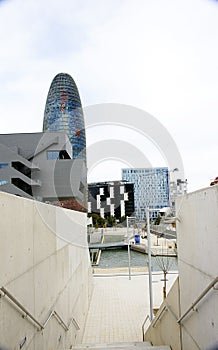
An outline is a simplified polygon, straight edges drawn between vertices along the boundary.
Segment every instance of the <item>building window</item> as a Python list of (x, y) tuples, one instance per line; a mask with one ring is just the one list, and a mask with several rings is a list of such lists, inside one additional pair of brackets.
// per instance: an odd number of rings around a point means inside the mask
[(7, 184), (9, 182), (6, 180), (0, 180), (0, 186), (3, 185)]
[(88, 213), (91, 213), (91, 202), (88, 202), (88, 206), (87, 209)]
[(124, 201), (128, 201), (128, 193), (124, 193)]
[(3, 168), (8, 167), (9, 164), (7, 163), (0, 163), (0, 169)]
[(121, 217), (125, 216), (125, 207), (124, 200), (121, 200), (120, 202), (121, 216)]
[(114, 208), (115, 210), (115, 205), (113, 204), (111, 204), (110, 207), (110, 212), (111, 216), (114, 216), (115, 215), (115, 211)]
[(104, 217), (104, 208), (100, 208), (100, 215), (103, 219)]
[(50, 160), (58, 160), (59, 158), (59, 151), (47, 151), (47, 159)]
[(47, 159), (50, 160), (56, 160), (71, 159), (71, 158), (67, 152), (66, 150), (62, 150), (60, 151), (47, 151)]
[(97, 204), (97, 209), (100, 209), (101, 202), (100, 199), (100, 195), (98, 195), (96, 196)]
[(100, 195), (104, 195), (104, 188), (100, 188)]
[(114, 198), (114, 187), (110, 187), (110, 198)]

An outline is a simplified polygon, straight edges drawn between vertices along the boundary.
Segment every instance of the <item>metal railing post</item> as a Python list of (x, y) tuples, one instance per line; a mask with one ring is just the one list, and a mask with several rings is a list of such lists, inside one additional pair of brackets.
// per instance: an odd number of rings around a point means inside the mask
[(128, 266), (129, 276), (129, 280), (131, 280), (131, 268), (130, 253), (130, 242), (128, 238)]
[(177, 321), (177, 323), (181, 323), (182, 320), (192, 311), (194, 311), (194, 308), (201, 300), (215, 285), (216, 284), (218, 283), (218, 275), (208, 286), (200, 295), (192, 304), (187, 310)]
[(148, 259), (149, 277), (149, 290), (150, 308), (150, 319), (152, 322), (153, 318), (153, 295), (152, 284), (152, 280), (151, 257), (151, 245), (150, 228), (150, 219), (149, 208), (146, 208), (147, 229), (147, 233), (148, 249)]

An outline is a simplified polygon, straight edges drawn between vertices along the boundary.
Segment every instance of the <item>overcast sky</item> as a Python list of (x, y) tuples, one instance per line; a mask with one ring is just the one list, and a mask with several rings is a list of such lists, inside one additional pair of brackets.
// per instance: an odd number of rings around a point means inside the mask
[[(141, 109), (151, 114), (167, 129), (178, 146), (184, 165), (189, 191), (208, 186), (211, 179), (218, 175), (217, 159), (218, 141), (218, 2), (214, 0), (58, 0), (2, 0), (0, 4), (0, 73), (1, 133), (37, 132), (42, 130), (44, 108), (49, 87), (54, 76), (60, 72), (67, 72), (73, 77), (79, 89), (83, 106), (110, 102), (130, 105)], [(119, 178), (121, 162), (101, 162), (89, 176), (92, 181), (109, 178)], [(87, 142), (89, 146), (92, 142), (94, 133), (87, 132)], [(95, 136), (105, 138), (103, 130)], [(151, 164), (163, 166), (156, 160)]]

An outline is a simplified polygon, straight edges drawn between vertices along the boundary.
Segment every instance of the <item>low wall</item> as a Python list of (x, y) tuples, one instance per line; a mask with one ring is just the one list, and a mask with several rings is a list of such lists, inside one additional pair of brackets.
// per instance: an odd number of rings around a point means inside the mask
[[(165, 300), (160, 307), (156, 316), (146, 332), (146, 341), (150, 341), (154, 345), (166, 345), (171, 346), (171, 350), (181, 350), (180, 327), (176, 321), (179, 317), (180, 313), (179, 298), (179, 277), (175, 282)], [(167, 310), (166, 307), (169, 307), (171, 311)]]
[[(180, 281), (181, 315), (186, 311), (218, 274), (217, 263), (218, 239), (218, 185), (212, 187), (203, 189), (186, 195), (177, 199), (177, 215), (180, 221), (177, 223), (178, 243), (178, 261)], [(206, 296), (200, 302), (195, 310), (190, 312), (182, 322), (182, 350), (190, 349), (195, 350), (204, 349), (208, 349), (216, 343), (218, 339), (218, 305), (217, 301), (218, 295), (217, 285), (215, 290), (213, 287)]]
[[(180, 294), (176, 295), (176, 285), (170, 292), (166, 301), (171, 307), (178, 319), (185, 314), (192, 305), (202, 294), (206, 289), (218, 276), (217, 263), (218, 239), (218, 185), (212, 187), (203, 189), (177, 198), (176, 205), (177, 211), (177, 240), (178, 256), (179, 284), (177, 288)], [(153, 328), (153, 322), (146, 333), (146, 339), (152, 341), (153, 344), (165, 344), (170, 345), (173, 350), (181, 349), (185, 350), (189, 349), (193, 350), (217, 348), (218, 335), (218, 305), (217, 301), (218, 293), (218, 284), (216, 284), (184, 318), (180, 323), (180, 326), (168, 311), (164, 313)], [(159, 315), (164, 305), (162, 305), (156, 317)], [(178, 345), (174, 342), (178, 338)]]
[(92, 288), (92, 279), (86, 232), (86, 214), (56, 207), (49, 205), (0, 192), (0, 208), (1, 212), (0, 231), (0, 287), (4, 287), (12, 295), (42, 324), (46, 321), (51, 311), (55, 310), (67, 325), (73, 317), (74, 319), (68, 331), (63, 328), (55, 317), (51, 318), (43, 330), (39, 330), (29, 317), (23, 317), (18, 308), (1, 291), (0, 306), (0, 349), (7, 349), (62, 349), (68, 349), (75, 344), (81, 342)]

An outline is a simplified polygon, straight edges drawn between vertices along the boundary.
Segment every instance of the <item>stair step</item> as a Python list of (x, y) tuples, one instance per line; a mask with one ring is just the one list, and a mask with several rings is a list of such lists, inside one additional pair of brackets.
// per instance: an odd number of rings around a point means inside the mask
[(89, 350), (96, 349), (103, 349), (124, 348), (137, 348), (137, 350), (138, 350), (147, 346), (151, 346), (151, 343), (149, 342), (118, 342), (114, 343), (110, 343), (94, 344), (81, 344), (77, 345), (72, 349), (85, 349)]
[(168, 346), (162, 345), (164, 346), (152, 346), (150, 342), (130, 342), (128, 343), (112, 343), (106, 344), (108, 343), (98, 344), (82, 344), (78, 345), (73, 348), (75, 350), (86, 350), (84, 349), (91, 350), (105, 350), (110, 349), (123, 350), (123, 349), (130, 350), (136, 349), (137, 350), (144, 350), (142, 349), (149, 350), (168, 350), (172, 349)]

